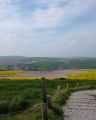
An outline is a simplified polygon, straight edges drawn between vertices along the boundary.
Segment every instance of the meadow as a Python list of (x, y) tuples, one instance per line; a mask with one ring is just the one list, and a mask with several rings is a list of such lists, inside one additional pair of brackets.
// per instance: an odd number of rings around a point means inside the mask
[[(2, 79), (1, 81), (0, 79), (0, 115), (5, 114), (16, 112), (24, 110), (28, 110), (26, 115), (23, 113), (25, 117), (25, 119), (22, 114), (13, 115), (13, 116), (8, 115), (0, 116), (0, 120), (15, 120), (19, 120), (19, 117), (22, 116), (20, 120), (37, 120), (41, 119), (41, 110), (40, 105), (41, 107), (42, 99), (41, 80), (9, 80), (5, 79), (7, 80)], [(77, 80), (59, 80), (61, 79), (48, 80), (47, 78), (46, 82), (47, 94), (49, 94), (53, 96), (56, 93), (58, 85), (59, 86), (61, 86), (61, 89), (65, 89), (67, 85), (68, 82), (70, 88), (75, 88), (76, 86)], [(87, 80), (83, 81), (81, 79), (79, 82), (79, 86), (85, 86), (89, 85), (90, 81), (91, 80)], [(96, 81), (94, 80), (92, 80), (91, 83), (96, 83)], [(27, 117), (30, 116), (30, 119)], [(52, 85), (53, 83), (53, 87), (52, 89)], [(35, 106), (35, 109), (34, 108)], [(35, 111), (35, 114), (34, 112)], [(30, 114), (32, 115), (29, 115)]]

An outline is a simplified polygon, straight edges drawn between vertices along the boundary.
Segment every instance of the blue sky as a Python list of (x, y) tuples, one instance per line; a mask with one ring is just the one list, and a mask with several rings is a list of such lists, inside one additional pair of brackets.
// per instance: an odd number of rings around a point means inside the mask
[(59, 56), (66, 57), (96, 57), (95, 50), (96, 52), (96, 0), (54, 0), (56, 1), (48, 0), (33, 0), (35, 1), (29, 0), (0, 0), (0, 52), (0, 56), (11, 55), (31, 56), (32, 57), (61, 57)]

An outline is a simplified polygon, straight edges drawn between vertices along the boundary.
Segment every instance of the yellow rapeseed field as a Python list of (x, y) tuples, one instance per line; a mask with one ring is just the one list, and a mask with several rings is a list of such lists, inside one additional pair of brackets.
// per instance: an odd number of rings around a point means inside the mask
[(13, 75), (19, 73), (26, 72), (23, 70), (8, 70), (4, 71), (0, 71), (0, 77), (5, 77)]
[(90, 71), (88, 72), (82, 73), (68, 74), (67, 73), (68, 79), (70, 79), (77, 80), (75, 79), (80, 80), (96, 80), (96, 69), (79, 69), (85, 71)]
[[(32, 78), (18, 77), (12, 77), (10, 76), (18, 73), (26, 72), (23, 70), (6, 70), (4, 71), (0, 71), (0, 79), (4, 79), (13, 80), (34, 80), (39, 79), (40, 80), (42, 78)], [(53, 80), (53, 78), (50, 78), (50, 80)]]
[(88, 71), (93, 72), (91, 71), (96, 71), (96, 69), (80, 69), (78, 70), (84, 71)]
[(39, 79), (40, 80), (42, 78), (29, 78), (17, 77), (0, 77), (0, 79), (4, 79), (13, 80), (34, 80)]

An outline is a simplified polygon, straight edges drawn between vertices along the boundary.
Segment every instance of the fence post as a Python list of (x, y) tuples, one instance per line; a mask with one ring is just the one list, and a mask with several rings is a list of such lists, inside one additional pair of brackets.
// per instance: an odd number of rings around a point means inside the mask
[(61, 86), (58, 86), (58, 93), (62, 92), (61, 91)]
[(76, 88), (80, 87), (79, 86), (79, 83), (78, 82)]
[(46, 92), (46, 88), (45, 77), (43, 78), (41, 78), (42, 85), (42, 89), (43, 99), (43, 103), (47, 103), (47, 99)]
[(93, 84), (89, 83), (90, 87), (92, 87), (92, 85)]
[(47, 113), (47, 104), (46, 103), (42, 103), (41, 108), (42, 106), (42, 120), (48, 120)]
[(69, 89), (69, 83), (67, 83), (67, 89)]
[(53, 82), (51, 82), (51, 86), (53, 90)]
[(49, 109), (53, 108), (52, 107), (51, 100), (51, 95), (47, 95), (47, 104)]

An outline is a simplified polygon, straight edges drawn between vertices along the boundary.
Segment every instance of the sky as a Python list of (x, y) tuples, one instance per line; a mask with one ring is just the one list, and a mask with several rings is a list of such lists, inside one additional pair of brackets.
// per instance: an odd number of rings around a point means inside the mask
[(43, 0), (0, 0), (0, 56), (10, 56), (15, 55), (33, 57), (96, 57), (96, 0)]

